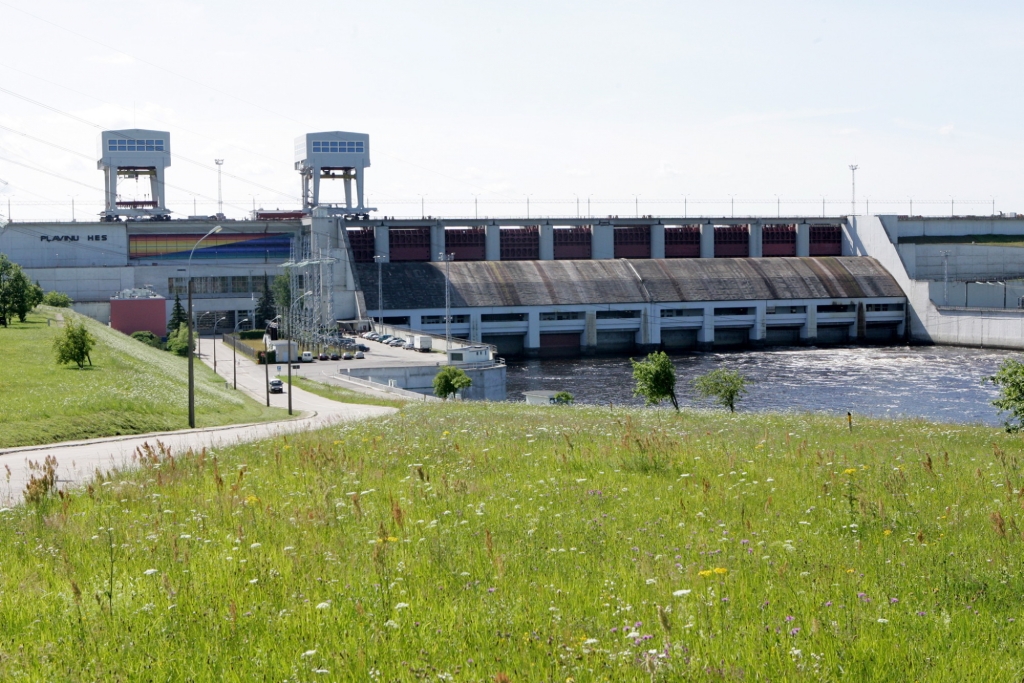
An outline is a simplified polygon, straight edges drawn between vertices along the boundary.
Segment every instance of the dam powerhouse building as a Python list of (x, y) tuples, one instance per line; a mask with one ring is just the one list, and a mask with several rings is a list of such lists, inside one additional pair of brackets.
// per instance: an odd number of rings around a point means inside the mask
[[(1024, 337), (1024, 251), (1002, 243), (1024, 236), (1024, 220), (1011, 216), (930, 218), (909, 216), (557, 218), (501, 219), (388, 219), (364, 204), (364, 175), (371, 162), (369, 135), (337, 131), (305, 134), (295, 141), (295, 169), (300, 174), (302, 203), (292, 211), (255, 211), (247, 221), (214, 216), (175, 217), (165, 203), (164, 177), (172, 161), (169, 132), (134, 129), (102, 132), (98, 165), (105, 178), (105, 206), (97, 220), (88, 222), (9, 222), (0, 229), (0, 249), (47, 289), (69, 293), (76, 309), (99, 320), (123, 325), (119, 301), (140, 296), (161, 299), (165, 321), (176, 294), (184, 296), (192, 278), (196, 321), (202, 331), (227, 331), (253, 314), (266, 279), (287, 274), (294, 292), (311, 292), (291, 308), (292, 324), (302, 342), (315, 347), (342, 329), (353, 330), (370, 319), (435, 334), (445, 333), (447, 293), (452, 336), (494, 345), (499, 355), (526, 357), (805, 344), (889, 343), (903, 340), (1021, 348)], [(149, 199), (122, 201), (118, 181), (141, 177), (150, 180)], [(319, 189), (325, 180), (344, 184), (344, 202), (323, 203)]]

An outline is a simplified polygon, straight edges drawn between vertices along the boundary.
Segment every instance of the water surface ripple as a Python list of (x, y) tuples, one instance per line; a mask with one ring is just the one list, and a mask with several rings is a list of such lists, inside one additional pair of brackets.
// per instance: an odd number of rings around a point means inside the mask
[[(678, 379), (677, 390), (682, 405), (698, 405), (689, 388), (687, 380), (719, 367), (737, 370), (750, 379), (749, 393), (740, 404), (742, 410), (770, 411), (793, 410), (844, 414), (848, 410), (860, 415), (918, 417), (940, 422), (1002, 424), (996, 409), (989, 402), (998, 395), (991, 385), (983, 385), (982, 377), (993, 374), (1003, 360), (1014, 352), (953, 347), (900, 347), (803, 348), (725, 353), (698, 353), (673, 357)], [(508, 363), (507, 386), (509, 400), (523, 400), (523, 391), (539, 389), (570, 391), (579, 403), (642, 405), (642, 400), (632, 397), (632, 372), (628, 358), (588, 358), (557, 360), (528, 360)]]

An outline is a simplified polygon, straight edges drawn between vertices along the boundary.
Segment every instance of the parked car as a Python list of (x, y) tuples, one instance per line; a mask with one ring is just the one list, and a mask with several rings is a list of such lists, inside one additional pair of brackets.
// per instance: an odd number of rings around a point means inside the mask
[(346, 351), (342, 356), (342, 360), (352, 360), (353, 358), (353, 354), (349, 352)]
[(363, 352), (367, 352), (371, 349), (369, 347), (363, 344), (356, 344), (355, 347), (358, 351)]
[(354, 354), (354, 358), (357, 359), (364, 359), (365, 357), (364, 352), (360, 350)]
[(308, 363), (313, 361), (313, 356), (312, 352), (308, 351), (304, 351), (301, 355), (301, 362)]
[(415, 344), (414, 343), (410, 341), (403, 344), (402, 347), (406, 350), (415, 350), (416, 348)]
[(326, 353), (320, 353), (318, 357), (319, 361), (325, 361), (329, 360), (329, 355)]
[(339, 353), (335, 352), (330, 355), (330, 360), (335, 361), (339, 360), (340, 358)]
[(376, 338), (376, 341), (379, 341), (383, 343), (387, 343), (389, 340), (393, 338), (393, 336), (389, 334), (384, 334)]
[(269, 389), (270, 393), (284, 393), (284, 385), (281, 379), (272, 379), (269, 383)]

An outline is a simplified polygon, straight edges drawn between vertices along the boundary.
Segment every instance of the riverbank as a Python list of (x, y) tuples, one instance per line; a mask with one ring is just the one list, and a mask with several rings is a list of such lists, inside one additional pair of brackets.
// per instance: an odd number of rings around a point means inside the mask
[[(187, 429), (187, 360), (150, 347), (86, 317), (42, 306), (28, 316), (24, 324), (13, 320), (8, 328), (0, 328), (0, 339), (6, 356), (3, 389), (0, 393), (0, 449), (111, 436)], [(201, 361), (195, 362), (196, 426), (206, 427), (286, 418), (286, 412), (266, 407), (230, 388)], [(51, 348), (54, 335), (60, 330), (55, 318), (58, 312), (84, 323), (98, 342), (91, 354), (92, 364), (82, 368), (55, 365)]]
[(857, 419), (851, 432), (845, 420), (802, 414), (766, 414), (452, 403), (413, 405), (388, 418), (199, 454), (142, 454), (138, 469), (92, 484), (87, 491), (0, 512), (1, 585), (0, 610), (0, 678), (240, 679), (412, 680), (660, 680), (763, 677), (775, 680), (1005, 680), (1024, 666), (1024, 655), (1006, 645), (1024, 637), (1018, 597), (1024, 588), (1018, 523), (1024, 441), (997, 429), (907, 421)]

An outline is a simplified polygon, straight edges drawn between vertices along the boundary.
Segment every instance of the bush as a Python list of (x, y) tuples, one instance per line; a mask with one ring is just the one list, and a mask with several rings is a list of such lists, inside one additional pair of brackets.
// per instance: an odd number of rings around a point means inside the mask
[(561, 391), (556, 393), (553, 397), (555, 404), (564, 405), (568, 405), (574, 402), (574, 396), (569, 392)]
[(1009, 413), (1008, 417), (1004, 422), (1006, 431), (1012, 433), (1021, 431), (1024, 427), (1024, 363), (1010, 357), (1004, 361), (995, 375), (983, 378), (985, 383), (990, 382), (1000, 389), (1000, 398), (991, 402), (1003, 413)]
[(61, 365), (73, 362), (77, 364), (80, 370), (87, 360), (91, 366), (90, 350), (96, 345), (96, 339), (88, 331), (84, 323), (71, 320), (67, 320), (61, 332), (54, 338), (53, 347), (57, 364)]
[(176, 331), (171, 332), (168, 337), (166, 345), (167, 350), (177, 355), (184, 357), (188, 355), (188, 327), (186, 323), (181, 323)]
[(66, 308), (70, 308), (73, 301), (70, 296), (65, 293), (56, 291), (45, 292), (41, 303), (48, 306)]
[(462, 369), (454, 366), (445, 366), (435, 377), (433, 381), (434, 392), (436, 396), (440, 397), (444, 400), (457, 393), (457, 391), (470, 387), (472, 382)]
[(253, 330), (244, 330), (239, 332), (239, 338), (245, 340), (255, 340), (262, 339), (266, 331), (262, 329), (255, 329)]
[(693, 380), (693, 387), (702, 398), (714, 400), (724, 407), (728, 408), (731, 412), (735, 412), (735, 404), (739, 397), (747, 393), (746, 387), (747, 381), (743, 375), (735, 371), (724, 369), (717, 369)]
[(267, 359), (268, 353), (265, 351), (257, 351), (257, 364), (274, 364), (277, 362), (276, 357), (276, 349), (271, 349), (269, 352), (269, 359)]
[(163, 341), (153, 333), (149, 331), (136, 331), (129, 336), (134, 339), (154, 348), (163, 349)]

